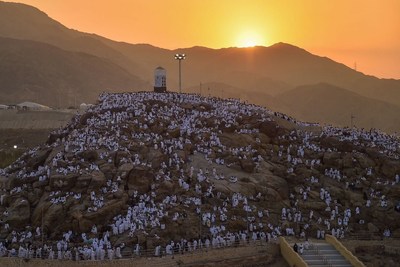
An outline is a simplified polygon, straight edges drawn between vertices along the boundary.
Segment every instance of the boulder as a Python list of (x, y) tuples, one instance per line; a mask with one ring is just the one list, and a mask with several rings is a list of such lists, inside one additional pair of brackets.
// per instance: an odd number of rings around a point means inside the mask
[(257, 132), (256, 137), (260, 140), (261, 144), (269, 144), (271, 142), (271, 138), (266, 135), (267, 134), (262, 133), (258, 133)]
[(84, 174), (80, 176), (77, 179), (75, 188), (76, 192), (81, 192), (79, 193), (86, 191), (92, 179), (92, 176), (89, 174)]
[(367, 156), (367, 155), (359, 153), (356, 153), (354, 156), (354, 157), (357, 161), (357, 162), (360, 166), (360, 167), (364, 169), (372, 167), (372, 169), (376, 165), (374, 161)]
[(98, 165), (100, 170), (105, 176), (108, 179), (113, 179), (114, 175), (117, 171), (112, 163), (105, 162), (104, 164)]
[(243, 170), (248, 173), (253, 173), (256, 165), (255, 164), (252, 160), (248, 159), (241, 159), (240, 161), (240, 165), (242, 169)]
[(272, 139), (274, 139), (276, 138), (283, 133), (281, 128), (279, 126), (275, 121), (263, 121), (259, 126), (259, 131), (267, 136)]
[(355, 148), (354, 144), (350, 141), (346, 140), (342, 141), (335, 137), (322, 137), (320, 141), (322, 147), (332, 149), (330, 150), (335, 150), (335, 149), (340, 152), (351, 152), (356, 149)]
[(131, 154), (127, 151), (120, 151), (116, 152), (114, 156), (114, 160), (115, 166), (119, 166), (122, 159), (125, 158), (127, 159), (131, 157)]
[(340, 157), (340, 153), (336, 152), (325, 152), (323, 155), (322, 163), (326, 166), (324, 167), (330, 167), (341, 168), (342, 162), (341, 158)]
[(237, 134), (225, 132), (218, 136), (220, 140), (220, 141), (224, 146), (231, 147), (242, 147), (255, 144), (255, 141), (251, 135), (245, 134)]
[(46, 142), (46, 144), (51, 145), (59, 139), (64, 138), (62, 137), (66, 136), (66, 133), (62, 134), (57, 133), (53, 132), (55, 133), (50, 133)]
[(91, 173), (91, 181), (89, 187), (89, 189), (95, 190), (99, 189), (105, 185), (106, 183), (106, 178), (104, 174), (100, 171), (95, 171)]
[(10, 177), (0, 176), (0, 189), (5, 190), (10, 190), (10, 189), (15, 187), (16, 179), (15, 175), (12, 177)]
[(355, 159), (353, 161), (353, 157), (351, 153), (346, 153), (343, 157), (342, 161), (343, 167), (344, 168), (352, 168), (356, 166), (357, 162)]
[(229, 124), (223, 124), (219, 126), (221, 127), (220, 128), (223, 133), (234, 133), (237, 129), (238, 127), (235, 125), (231, 124), (227, 125)]
[(71, 219), (66, 213), (66, 212), (71, 204), (72, 199), (68, 202), (64, 204), (53, 204), (42, 198), (41, 202), (37, 205), (33, 212), (32, 219), (32, 225), (35, 227), (39, 226), (40, 228), (43, 224), (44, 231), (50, 238), (54, 238), (55, 236), (59, 236), (62, 232), (67, 230), (70, 226), (69, 223)]
[(50, 182), (49, 180), (50, 186), (51, 188), (55, 190), (69, 190), (73, 187), (75, 186), (78, 176), (77, 174), (72, 173), (70, 174), (65, 175), (61, 174), (55, 174), (50, 176)]
[(141, 193), (149, 192), (148, 191), (150, 186), (153, 180), (153, 174), (152, 169), (146, 166), (145, 166), (139, 165), (141, 166), (135, 166), (130, 172), (128, 176), (128, 188), (131, 189), (137, 190)]
[(156, 149), (149, 149), (149, 153), (147, 154), (147, 158), (150, 163), (151, 161), (152, 167), (153, 168), (158, 169), (161, 167), (161, 163), (163, 162), (167, 162), (168, 158), (167, 155), (163, 154), (161, 150), (160, 149), (154, 150)]
[(162, 126), (160, 122), (157, 123), (155, 123), (151, 126), (150, 130), (151, 128), (152, 133), (158, 134), (161, 135), (164, 133), (165, 133), (165, 129), (164, 124)]
[(289, 195), (289, 189), (288, 184), (286, 180), (278, 176), (273, 175), (269, 175), (264, 177), (263, 183), (266, 187), (274, 189), (279, 195), (283, 200), (287, 199)]
[(131, 163), (127, 163), (120, 165), (118, 169), (118, 173), (117, 175), (121, 177), (121, 179), (125, 180), (127, 177), (130, 171), (133, 169), (134, 165)]
[(63, 145), (59, 145), (61, 146), (58, 146), (52, 149), (47, 158), (45, 161), (46, 166), (47, 165), (50, 165), (53, 159), (59, 152), (64, 151), (64, 149), (65, 149)]
[[(281, 196), (275, 189), (271, 188), (267, 188), (264, 190), (262, 190), (262, 193), (266, 200), (269, 201), (273, 202), (282, 200), (282, 198)], [(259, 189), (258, 187), (257, 190)]]
[(94, 115), (94, 114), (90, 112), (85, 112), (87, 113), (82, 114), (80, 118), (79, 124), (82, 126), (86, 125), (88, 119)]
[(168, 135), (173, 138), (179, 138), (180, 136), (180, 128), (176, 128), (172, 129), (169, 129), (167, 132)]
[(381, 171), (386, 177), (387, 179), (394, 180), (395, 175), (400, 173), (400, 169), (399, 162), (394, 160), (391, 160), (387, 159), (382, 162)]
[(13, 227), (20, 229), (24, 229), (27, 224), (29, 223), (30, 219), (31, 212), (30, 211), (30, 204), (28, 200), (24, 198), (17, 198), (16, 200), (12, 202), (10, 206), (8, 211), (9, 213), (7, 217), (5, 218), (5, 222), (12, 226)]
[(39, 201), (43, 191), (39, 188), (36, 188), (32, 191), (28, 192), (27, 197), (28, 200), (31, 206), (36, 206), (36, 205)]
[(88, 232), (94, 224), (98, 225), (102, 225), (107, 222), (117, 214), (121, 214), (124, 208), (126, 202), (128, 198), (127, 193), (124, 198), (109, 201), (109, 202), (105, 204), (102, 208), (97, 210), (96, 212), (84, 213), (82, 217), (76, 216), (79, 222), (80, 231), (84, 232)]
[(128, 172), (128, 173), (133, 169), (134, 165), (131, 163), (124, 163), (126, 164), (121, 164), (123, 165), (119, 166), (118, 171), (119, 173)]
[(26, 166), (31, 168), (35, 170), (40, 166), (44, 165), (45, 162), (50, 153), (51, 153), (52, 149), (48, 149), (44, 150), (38, 151), (36, 155), (32, 157), (30, 157), (27, 161)]
[(98, 152), (95, 150), (85, 150), (80, 153), (79, 156), (85, 160), (85, 162), (95, 162), (99, 157)]
[(369, 158), (374, 161), (378, 161), (381, 157), (381, 155), (379, 151), (376, 147), (366, 147), (364, 151), (365, 153), (368, 157)]
[(184, 146), (184, 150), (185, 154), (189, 155), (193, 155), (194, 151), (194, 146), (191, 144), (185, 144)]

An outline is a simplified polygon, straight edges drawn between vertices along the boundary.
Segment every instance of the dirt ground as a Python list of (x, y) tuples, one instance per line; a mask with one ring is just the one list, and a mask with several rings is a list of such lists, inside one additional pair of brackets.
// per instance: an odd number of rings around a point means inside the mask
[(348, 249), (361, 261), (368, 267), (398, 266), (400, 266), (400, 239), (388, 238), (389, 239), (377, 240), (341, 240), (344, 246)]
[(265, 266), (276, 267), (287, 267), (287, 264), (280, 254), (279, 246), (275, 244), (269, 244), (266, 246), (248, 246), (236, 248), (213, 249), (207, 252), (191, 253), (180, 255), (170, 256), (159, 258), (147, 258), (129, 259), (110, 261), (84, 261), (76, 262), (72, 261), (46, 260), (22, 260), (14, 258), (0, 258), (0, 266), (5, 266), (12, 267), (16, 266), (27, 267), (36, 267), (40, 266), (53, 267), (66, 267), (83, 266), (92, 267), (96, 266), (113, 267), (138, 266), (149, 267), (190, 266), (194, 267), (207, 266), (217, 266), (226, 267), (230, 266), (251, 267)]
[(52, 111), (30, 111), (8, 110), (0, 110), (0, 168), (4, 168), (16, 160), (21, 154), (27, 150), (45, 142), (50, 132), (58, 128), (66, 125), (70, 120), (76, 111), (72, 110)]
[(4, 150), (13, 149), (14, 145), (17, 145), (17, 148), (22, 149), (26, 149), (34, 147), (45, 142), (48, 136), (52, 129), (0, 129), (0, 150)]
[[(48, 136), (52, 129), (0, 129), (0, 168), (4, 168), (16, 160), (20, 155), (27, 150), (45, 142), (46, 142)], [(13, 147), (16, 146), (16, 148)]]

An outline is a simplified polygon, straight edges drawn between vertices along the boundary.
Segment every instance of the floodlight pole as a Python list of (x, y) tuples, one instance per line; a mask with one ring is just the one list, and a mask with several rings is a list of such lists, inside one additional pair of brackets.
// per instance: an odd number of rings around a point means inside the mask
[(183, 60), (179, 59), (179, 92), (182, 93), (181, 84), (181, 61)]
[(181, 80), (181, 61), (185, 59), (186, 57), (186, 55), (184, 54), (175, 54), (175, 59), (179, 61), (179, 92), (182, 93)]

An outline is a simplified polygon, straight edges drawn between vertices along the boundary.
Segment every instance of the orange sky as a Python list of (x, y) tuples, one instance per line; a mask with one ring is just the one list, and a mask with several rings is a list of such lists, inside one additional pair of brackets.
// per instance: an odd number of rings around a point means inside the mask
[(278, 0), (274, 1), (270, 0), (17, 0), (20, 2), (32, 5), (40, 9), (56, 20), (68, 27), (86, 32), (95, 33), (115, 40), (133, 43), (146, 43), (165, 48), (189, 47), (198, 45), (216, 48), (257, 44), (267, 46), (279, 42), (286, 42), (303, 48), (313, 53), (331, 58), (352, 67), (357, 61), (357, 70), (380, 77), (400, 79), (400, 0)]

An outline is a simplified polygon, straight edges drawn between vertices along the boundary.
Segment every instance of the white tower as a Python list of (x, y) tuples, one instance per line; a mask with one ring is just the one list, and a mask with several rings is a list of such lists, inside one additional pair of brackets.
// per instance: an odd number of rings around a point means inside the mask
[(155, 78), (154, 85), (154, 91), (157, 92), (166, 92), (167, 88), (166, 87), (166, 71), (165, 69), (161, 67), (157, 67), (154, 72), (154, 80)]

